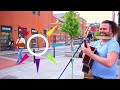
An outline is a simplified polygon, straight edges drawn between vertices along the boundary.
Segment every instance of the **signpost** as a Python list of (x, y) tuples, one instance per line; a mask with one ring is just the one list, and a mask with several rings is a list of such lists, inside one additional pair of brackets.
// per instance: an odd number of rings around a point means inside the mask
[[(53, 35), (53, 43), (56, 43), (56, 35)], [(53, 56), (55, 59), (55, 47), (53, 47)]]

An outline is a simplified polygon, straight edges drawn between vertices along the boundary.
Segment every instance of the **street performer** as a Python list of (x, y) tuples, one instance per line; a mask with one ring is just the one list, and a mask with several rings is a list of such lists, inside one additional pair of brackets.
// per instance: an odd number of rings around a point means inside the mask
[[(100, 39), (94, 43), (93, 47), (95, 47), (97, 51), (97, 53), (95, 54), (92, 52), (90, 47), (87, 43), (87, 49), (83, 44), (82, 48), (82, 52), (87, 55), (94, 60), (93, 61), (93, 62), (91, 70), (93, 80), (94, 79), (116, 79), (117, 71), (117, 65), (119, 50), (119, 45), (117, 41), (112, 38), (119, 33), (119, 31), (118, 27), (115, 22), (108, 20), (106, 20), (102, 22), (100, 26), (99, 31), (101, 39)], [(108, 38), (109, 37), (111, 38)]]

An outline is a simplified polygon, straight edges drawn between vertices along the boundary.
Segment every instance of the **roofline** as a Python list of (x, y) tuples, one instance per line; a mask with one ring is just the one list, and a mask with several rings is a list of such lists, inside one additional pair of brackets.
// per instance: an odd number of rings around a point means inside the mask
[(57, 19), (62, 22), (64, 22), (54, 16), (56, 14), (53, 14), (53, 17)]

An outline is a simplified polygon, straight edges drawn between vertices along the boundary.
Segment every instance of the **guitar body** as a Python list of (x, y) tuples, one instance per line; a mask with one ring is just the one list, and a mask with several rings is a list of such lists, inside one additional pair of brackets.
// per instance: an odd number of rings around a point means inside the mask
[[(86, 54), (83, 58), (83, 62), (82, 60), (83, 66), (82, 70), (83, 72), (88, 74), (89, 73), (91, 68), (92, 68), (92, 65), (94, 60), (92, 59), (87, 55)], [(96, 54), (96, 49), (94, 47), (90, 46), (90, 47), (94, 54), (95, 52)]]

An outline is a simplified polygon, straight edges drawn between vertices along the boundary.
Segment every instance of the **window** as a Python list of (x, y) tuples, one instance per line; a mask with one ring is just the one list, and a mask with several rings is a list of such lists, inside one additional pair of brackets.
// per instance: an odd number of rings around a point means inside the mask
[(32, 11), (32, 14), (40, 15), (40, 11)]
[(64, 40), (64, 37), (62, 33), (61, 36), (61, 40)]
[(35, 11), (32, 11), (32, 14), (35, 14)]
[(40, 11), (36, 11), (36, 14), (39, 15), (40, 15)]

